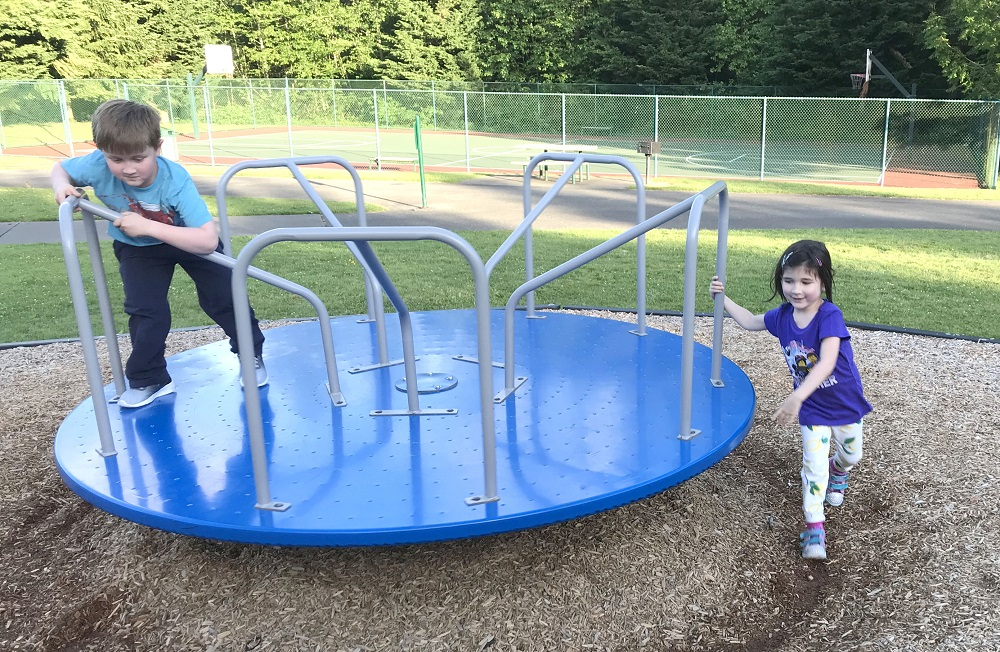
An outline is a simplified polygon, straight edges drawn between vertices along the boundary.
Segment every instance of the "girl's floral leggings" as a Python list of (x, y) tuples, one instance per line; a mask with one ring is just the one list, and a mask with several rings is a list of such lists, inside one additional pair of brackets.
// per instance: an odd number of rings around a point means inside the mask
[(807, 523), (819, 523), (825, 521), (824, 504), (830, 474), (830, 443), (833, 442), (833, 460), (837, 467), (846, 472), (856, 465), (862, 456), (863, 438), (863, 420), (853, 424), (838, 426), (802, 426), (803, 454), (802, 468), (801, 472), (804, 516)]

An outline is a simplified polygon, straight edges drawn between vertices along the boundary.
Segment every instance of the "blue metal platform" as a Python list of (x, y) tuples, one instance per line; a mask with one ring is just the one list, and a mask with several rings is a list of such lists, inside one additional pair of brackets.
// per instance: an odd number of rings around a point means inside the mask
[[(132, 411), (109, 405), (117, 456), (101, 457), (92, 400), (86, 399), (62, 423), (55, 438), (55, 460), (69, 488), (94, 505), (131, 521), (182, 534), (248, 543), (327, 546), (396, 544), (481, 536), (568, 520), (640, 499), (695, 476), (733, 451), (749, 431), (755, 407), (754, 387), (738, 365), (723, 357), (721, 389), (710, 384), (711, 350), (696, 344), (692, 426), (702, 432), (689, 441), (678, 439), (681, 337), (655, 329), (640, 337), (630, 332), (634, 324), (564, 313), (539, 313), (539, 319), (516, 313), (515, 370), (529, 380), (495, 410), (499, 502), (468, 506), (463, 499), (482, 491), (484, 478), (478, 366), (452, 356), (477, 356), (475, 314), (472, 310), (412, 313), (418, 372), (458, 382), (453, 389), (420, 395), (421, 408), (457, 408), (456, 415), (370, 416), (373, 410), (406, 409), (408, 397), (396, 387), (404, 374), (402, 364), (354, 374), (345, 370), (375, 363), (375, 326), (355, 316), (331, 320), (346, 407), (333, 407), (327, 387), (318, 323), (303, 322), (268, 330), (264, 353), (271, 383), (261, 391), (268, 470), (274, 500), (292, 504), (284, 513), (256, 509), (250, 450), (238, 360), (224, 340), (171, 356), (167, 362), (178, 392)], [(503, 362), (503, 312), (491, 311), (493, 361)], [(391, 358), (401, 358), (398, 322), (392, 314), (386, 320)], [(494, 394), (504, 386), (503, 368), (494, 366)], [(114, 385), (104, 388), (108, 399), (114, 398)]]

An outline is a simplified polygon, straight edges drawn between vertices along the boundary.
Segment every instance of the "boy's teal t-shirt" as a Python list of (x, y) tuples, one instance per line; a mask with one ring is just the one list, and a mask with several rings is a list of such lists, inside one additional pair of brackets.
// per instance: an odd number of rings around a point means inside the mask
[[(103, 152), (96, 150), (88, 154), (62, 161), (61, 165), (76, 185), (90, 186), (101, 201), (109, 208), (118, 212), (132, 211), (148, 219), (172, 225), (198, 228), (213, 220), (207, 206), (199, 194), (189, 173), (180, 165), (163, 157), (157, 157), (158, 172), (152, 184), (145, 188), (132, 187), (113, 176), (107, 165)], [(132, 238), (109, 223), (108, 235), (116, 240), (132, 245), (143, 246), (163, 243), (151, 237)]]

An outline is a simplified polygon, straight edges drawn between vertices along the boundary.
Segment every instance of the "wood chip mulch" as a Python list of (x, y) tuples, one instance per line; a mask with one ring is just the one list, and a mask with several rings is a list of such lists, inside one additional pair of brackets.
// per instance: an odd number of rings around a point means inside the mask
[[(0, 650), (91, 651), (176, 650), (219, 651), (493, 651), (534, 650), (795, 651), (803, 650), (972, 651), (1000, 649), (1000, 345), (872, 331), (851, 331), (856, 356), (874, 411), (866, 420), (865, 458), (853, 473), (844, 507), (828, 511), (829, 562), (804, 562), (799, 556), (801, 446), (796, 428), (778, 427), (767, 419), (791, 388), (776, 342), (767, 333), (747, 333), (727, 321), (724, 354), (745, 369), (758, 393), (757, 423), (737, 450), (707, 472), (648, 499), (572, 522), (478, 539), (412, 546), (326, 549), (253, 546), (194, 539), (130, 523), (90, 506), (65, 487), (52, 460), (52, 440), (62, 419), (88, 395), (80, 345), (65, 343), (0, 351)], [(170, 353), (220, 339), (218, 329), (170, 334)], [(651, 317), (648, 325), (679, 333), (679, 318)], [(698, 320), (698, 341), (710, 342), (710, 322)], [(632, 314), (603, 314), (610, 319), (635, 320)]]

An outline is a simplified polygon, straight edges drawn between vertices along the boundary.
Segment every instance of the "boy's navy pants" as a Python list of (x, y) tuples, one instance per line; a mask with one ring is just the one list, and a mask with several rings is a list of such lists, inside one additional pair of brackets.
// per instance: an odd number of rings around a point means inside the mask
[[(215, 263), (167, 244), (136, 246), (114, 241), (113, 245), (124, 287), (124, 311), (128, 315), (132, 350), (125, 367), (125, 374), (131, 387), (143, 387), (171, 382), (165, 359), (166, 338), (172, 325), (168, 294), (175, 267), (179, 264), (194, 281), (200, 306), (223, 330), (230, 339), (232, 352), (238, 351), (231, 283), (231, 270)], [(264, 338), (252, 309), (251, 316), (255, 356), (261, 354)], [(221, 241), (217, 251), (222, 252)]]

